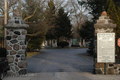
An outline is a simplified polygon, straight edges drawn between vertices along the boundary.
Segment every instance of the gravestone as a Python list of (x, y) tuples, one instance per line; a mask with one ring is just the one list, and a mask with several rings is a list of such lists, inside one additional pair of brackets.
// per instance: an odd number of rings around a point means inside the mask
[(15, 16), (10, 19), (12, 20), (8, 20), (8, 23), (9, 24), (5, 25), (6, 30), (7, 28), (6, 35), (7, 33), (6, 38), (6, 43), (8, 55), (7, 56), (8, 61), (10, 68), (9, 72), (8, 70), (8, 75), (16, 75), (27, 74), (27, 57), (26, 50), (27, 48), (26, 39), (27, 41), (26, 37), (27, 33), (27, 28), (29, 27), (26, 23), (25, 25), (25, 21), (20, 18), (18, 12), (15, 12), (14, 15)]
[(115, 33), (113, 32), (114, 30), (115, 27), (116, 29), (116, 24), (113, 24), (111, 19), (108, 17), (106, 12), (104, 10), (99, 18), (100, 19), (96, 21), (98, 22), (94, 25), (95, 29), (95, 50), (94, 59), (95, 57), (94, 61), (95, 73), (98, 74), (105, 74), (106, 71), (106, 74), (120, 74), (120, 64), (116, 64), (114, 63), (115, 61)]

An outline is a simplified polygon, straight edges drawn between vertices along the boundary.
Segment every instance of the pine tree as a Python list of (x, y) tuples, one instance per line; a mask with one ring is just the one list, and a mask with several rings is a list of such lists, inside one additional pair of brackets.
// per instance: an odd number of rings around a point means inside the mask
[(109, 4), (107, 12), (108, 16), (112, 19), (114, 23), (116, 23), (120, 20), (119, 19), (115, 5), (113, 1), (114, 0), (109, 0)]
[(66, 38), (67, 39), (71, 38), (73, 36), (71, 35), (72, 31), (71, 30), (72, 26), (70, 22), (70, 20), (68, 16), (67, 17), (67, 13), (65, 13), (63, 8), (60, 8), (58, 12), (58, 17), (57, 15), (56, 22), (57, 23), (56, 27), (57, 25), (56, 30), (56, 34), (58, 42), (59, 42), (59, 38), (62, 37)]
[(95, 49), (94, 40), (94, 34), (95, 28), (94, 30), (94, 25), (93, 24), (95, 23), (87, 21), (82, 27), (80, 31), (79, 29), (79, 34), (81, 35), (82, 39), (85, 39), (90, 41), (89, 46), (89, 47), (88, 53), (91, 55), (95, 54), (94, 53), (94, 47)]
[(106, 4), (106, 1), (108, 0), (87, 0), (87, 2), (86, 2), (88, 6), (86, 7), (90, 6), (88, 7), (91, 8), (90, 14), (94, 15), (93, 16), (93, 19), (94, 21), (99, 18), (99, 17), (101, 14), (103, 10), (103, 8)]
[(49, 23), (50, 21), (49, 26), (51, 28), (56, 26), (54, 26), (55, 24), (55, 7), (54, 2), (55, 1), (51, 0), (48, 2), (48, 7), (46, 11), (48, 12), (47, 16)]
[(0, 37), (3, 37), (3, 26), (0, 25)]
[(39, 36), (35, 36), (31, 37), (31, 39), (28, 45), (28, 51), (33, 51), (35, 49), (41, 49), (41, 46), (45, 39), (45, 34), (40, 34)]
[[(89, 8), (91, 8), (90, 14), (94, 15), (93, 16), (93, 20), (94, 20), (98, 19), (102, 12), (104, 8), (106, 11), (108, 8), (109, 2), (112, 0), (87, 0), (85, 4), (87, 4), (86, 8), (87, 7), (89, 6)], [(113, 0), (116, 6), (116, 7), (120, 6), (120, 0)]]
[[(117, 26), (115, 30), (114, 28), (114, 30), (116, 34), (116, 55), (118, 52), (117, 40), (120, 36), (120, 7), (116, 6), (114, 2), (112, 1), (114, 0), (109, 0), (109, 4), (107, 12), (109, 17), (111, 17), (109, 18), (113, 20), (113, 24), (114, 22)], [(119, 51), (120, 53), (120, 49), (119, 47)]]
[(114, 22), (117, 26), (115, 30), (114, 30), (116, 34), (116, 37), (120, 37), (119, 33), (120, 29), (120, 9), (118, 7), (118, 10), (117, 10), (113, 1), (114, 0), (109, 0), (109, 4), (108, 8), (107, 13), (111, 20), (112, 18), (113, 22), (113, 24)]
[(55, 1), (51, 0), (48, 2), (48, 8), (47, 9), (48, 15), (47, 16), (49, 22), (51, 22), (47, 24), (49, 24), (49, 28), (46, 34), (46, 38), (47, 40), (51, 40), (51, 48), (52, 46), (52, 39), (55, 39), (56, 38), (55, 33), (55, 28), (56, 22), (55, 24), (56, 20), (55, 22), (56, 18), (55, 13), (55, 7), (54, 2)]
[(117, 12), (119, 19), (119, 20), (117, 24), (117, 34), (119, 38), (120, 36), (120, 32), (119, 34), (120, 30), (120, 8), (119, 6)]

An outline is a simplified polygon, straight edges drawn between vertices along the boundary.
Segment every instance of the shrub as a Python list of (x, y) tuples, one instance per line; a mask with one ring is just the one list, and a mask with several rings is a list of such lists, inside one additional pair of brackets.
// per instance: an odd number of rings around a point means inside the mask
[(80, 47), (80, 45), (71, 45), (71, 47)]
[(69, 44), (69, 43), (65, 41), (62, 41), (57, 43), (58, 47), (61, 46), (63, 49), (64, 46), (68, 46)]
[[(32, 37), (28, 44), (28, 45), (27, 51), (33, 51), (35, 49), (41, 49), (41, 46), (43, 42), (45, 39), (45, 35), (38, 35), (40, 36), (36, 36)], [(28, 37), (28, 39), (29, 39), (29, 38)]]

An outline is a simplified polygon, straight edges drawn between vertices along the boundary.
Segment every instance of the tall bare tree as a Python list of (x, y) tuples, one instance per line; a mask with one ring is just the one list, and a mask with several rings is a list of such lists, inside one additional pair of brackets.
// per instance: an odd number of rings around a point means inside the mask
[[(13, 8), (17, 3), (19, 1), (15, 0), (7, 0), (8, 6), (7, 13), (8, 11), (8, 20), (10, 18), (9, 14), (13, 12)], [(4, 0), (0, 0), (0, 15), (3, 16), (4, 16), (5, 12), (4, 4)]]
[(82, 24), (85, 23), (85, 22), (87, 18), (85, 14), (87, 11), (86, 6), (85, 8), (84, 1), (83, 0), (79, 1), (81, 0), (69, 0), (68, 4), (69, 4), (67, 9), (70, 14), (71, 15), (69, 15), (74, 25), (79, 29), (80, 29)]

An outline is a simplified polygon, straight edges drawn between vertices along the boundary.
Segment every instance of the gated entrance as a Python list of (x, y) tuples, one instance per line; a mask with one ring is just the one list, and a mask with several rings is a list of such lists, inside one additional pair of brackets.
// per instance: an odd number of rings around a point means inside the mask
[[(7, 28), (6, 34), (7, 34), (6, 38), (6, 42), (7, 48), (6, 46), (7, 51), (8, 55), (7, 53), (7, 58), (9, 63), (10, 69), (8, 72), (8, 74), (15, 75), (27, 74), (27, 67), (26, 50), (27, 46), (26, 42), (26, 38), (28, 25), (26, 25), (24, 20), (22, 20), (19, 16), (15, 15), (14, 16), (11, 20), (9, 20), (7, 25), (4, 27)], [(97, 60), (98, 57), (97, 56), (98, 52), (97, 54), (97, 43), (96, 44), (96, 48), (95, 52), (96, 52), (94, 61), (95, 61), (94, 65), (96, 75), (97, 74), (106, 74), (104, 73), (111, 74), (120, 74), (120, 64), (108, 63), (106, 64), (102, 63), (98, 63)], [(104, 15), (106, 14), (102, 15), (101, 15), (99, 19), (95, 25), (95, 29), (96, 31), (94, 32), (103, 33), (113, 33), (113, 29), (117, 26), (116, 25), (112, 23), (112, 22), (107, 15), (108, 14)], [(3, 45), (3, 36), (0, 41), (1, 42), (0, 46), (3, 47), (4, 43)], [(96, 33), (96, 37), (97, 39), (97, 35)], [(74, 57), (69, 56), (72, 58)], [(61, 71), (63, 70), (61, 69), (60, 69)], [(95, 41), (97, 42), (97, 40)]]

